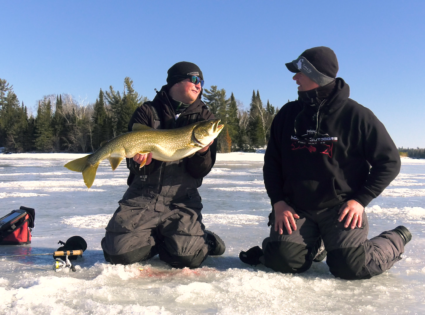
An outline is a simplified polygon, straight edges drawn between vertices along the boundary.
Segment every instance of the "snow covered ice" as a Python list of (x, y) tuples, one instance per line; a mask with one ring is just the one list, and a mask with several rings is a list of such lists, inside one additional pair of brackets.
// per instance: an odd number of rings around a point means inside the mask
[(65, 241), (71, 236), (80, 235), (88, 242), (88, 250), (75, 263), (80, 266), (76, 272), (56, 272), (52, 270), (53, 258), (49, 256), (0, 257), (0, 314), (248, 314), (414, 314), (425, 314), (425, 160), (402, 159), (402, 169), (400, 174), (379, 198), (375, 199), (366, 209), (370, 225), (369, 238), (400, 225), (408, 226), (414, 238), (407, 246), (402, 260), (390, 270), (369, 280), (349, 281), (333, 278), (325, 262), (315, 263), (309, 271), (296, 275), (286, 275), (274, 272), (262, 266), (255, 268), (244, 264), (238, 260), (238, 252), (260, 244), (268, 234), (267, 219), (271, 207), (262, 180), (263, 154), (249, 153), (218, 154), (217, 164), (206, 178), (200, 190), (204, 205), (203, 214), (206, 227), (221, 236), (227, 244), (224, 256), (207, 258), (202, 267), (195, 270), (170, 268), (156, 257), (147, 262), (128, 266), (110, 265), (104, 261), (100, 243), (106, 225), (126, 189), (127, 170), (124, 163), (113, 173), (105, 160), (100, 166), (93, 187), (87, 190), (80, 173), (69, 171), (62, 166), (70, 160), (83, 156), (75, 154), (0, 154), (0, 217), (21, 206), (35, 207), (36, 215), (32, 244), (28, 246), (0, 246), (0, 255), (49, 253), (57, 249), (59, 240)]

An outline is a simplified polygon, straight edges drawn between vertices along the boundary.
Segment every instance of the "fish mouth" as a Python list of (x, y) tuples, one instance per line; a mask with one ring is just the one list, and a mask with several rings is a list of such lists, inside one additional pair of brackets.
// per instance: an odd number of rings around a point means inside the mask
[(224, 127), (224, 124), (221, 125), (219, 124), (221, 120), (218, 120), (214, 122), (213, 125), (213, 132), (216, 133), (220, 132)]

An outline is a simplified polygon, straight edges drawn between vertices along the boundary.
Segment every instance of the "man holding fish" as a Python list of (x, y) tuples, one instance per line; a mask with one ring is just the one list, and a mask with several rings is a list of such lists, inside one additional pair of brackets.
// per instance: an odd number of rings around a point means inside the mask
[[(208, 255), (222, 255), (225, 250), (225, 243), (215, 234), (206, 230), (202, 222), (202, 204), (198, 189), (201, 185), (203, 177), (209, 173), (216, 161), (216, 143), (214, 139), (223, 128), (201, 100), (203, 82), (203, 74), (198, 66), (189, 62), (178, 62), (168, 70), (167, 85), (163, 86), (152, 102), (146, 102), (135, 111), (129, 123), (129, 131), (148, 133), (151, 143), (146, 143), (137, 150), (137, 154), (131, 153), (126, 148), (127, 166), (130, 170), (128, 181), (129, 188), (119, 202), (119, 206), (106, 228), (106, 234), (102, 242), (102, 246), (106, 260), (114, 264), (129, 264), (146, 260), (158, 254), (160, 259), (177, 268), (197, 268)], [(123, 159), (123, 153), (106, 157), (112, 162), (114, 158)]]

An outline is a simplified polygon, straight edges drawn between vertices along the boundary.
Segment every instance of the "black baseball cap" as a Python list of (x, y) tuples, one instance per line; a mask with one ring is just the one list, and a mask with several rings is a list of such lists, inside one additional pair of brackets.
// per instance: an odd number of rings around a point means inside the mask
[(326, 85), (333, 81), (336, 77), (339, 67), (337, 58), (333, 50), (324, 46), (316, 47), (305, 50), (297, 59), (285, 64), (289, 71), (296, 73), (301, 72), (315, 82), (320, 86)]

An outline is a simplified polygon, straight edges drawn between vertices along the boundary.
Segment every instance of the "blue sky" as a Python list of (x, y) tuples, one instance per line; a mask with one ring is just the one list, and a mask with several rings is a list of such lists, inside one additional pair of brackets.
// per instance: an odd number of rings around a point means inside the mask
[(133, 79), (135, 90), (151, 99), (165, 82), (167, 69), (178, 61), (190, 61), (199, 65), (204, 74), (206, 88), (215, 85), (226, 90), (229, 97), (232, 92), (248, 109), (253, 89), (259, 90), (264, 103), (268, 101), (279, 108), (289, 100), (297, 99), (297, 87), (284, 64), (294, 59), (306, 49), (316, 46), (327, 46), (333, 49), (338, 57), (340, 68), (338, 75), (346, 80), (351, 89), (351, 98), (371, 109), (385, 125), (398, 147), (425, 147), (425, 103), (422, 96), (425, 79), (425, 1), (251, 1), (245, 0), (181, 1), (8, 1), (0, 0), (0, 25), (2, 32), (0, 50), (0, 77), (12, 84), (19, 99), (35, 111), (35, 105), (44, 95), (64, 93), (70, 94), (85, 104), (96, 101), (100, 88), (106, 90), (111, 86), (122, 91), (124, 78), (128, 76)]

